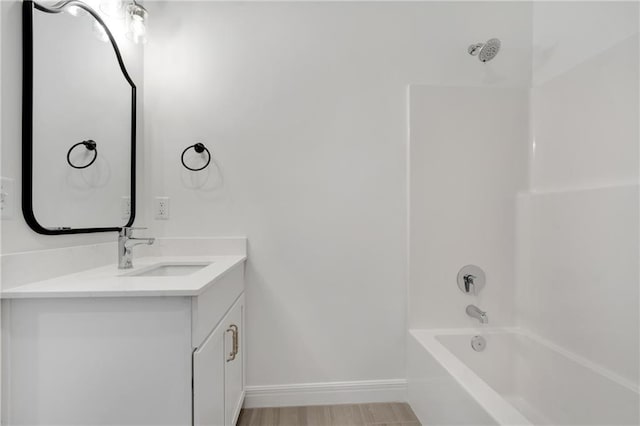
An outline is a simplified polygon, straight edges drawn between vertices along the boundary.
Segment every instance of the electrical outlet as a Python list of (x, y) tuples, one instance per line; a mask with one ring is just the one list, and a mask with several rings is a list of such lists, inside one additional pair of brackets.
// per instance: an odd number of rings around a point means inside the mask
[(168, 220), (170, 216), (170, 210), (169, 197), (155, 197), (155, 219), (160, 220)]
[(121, 199), (121, 211), (122, 219), (130, 219), (131, 213), (131, 197), (129, 196), (122, 196)]
[(9, 178), (2, 177), (0, 180), (0, 215), (2, 219), (10, 219), (14, 217), (15, 203), (14, 180)]

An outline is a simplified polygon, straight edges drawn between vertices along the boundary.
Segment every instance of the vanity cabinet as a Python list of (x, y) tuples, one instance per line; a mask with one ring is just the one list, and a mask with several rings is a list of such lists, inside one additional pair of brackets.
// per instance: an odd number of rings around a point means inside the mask
[[(47, 297), (2, 299), (2, 425), (20, 425), (173, 425), (219, 426), (235, 424), (244, 398), (245, 329), (244, 324), (244, 261), (230, 268), (194, 295), (169, 294), (154, 290), (148, 295), (138, 292), (128, 298), (125, 291), (117, 297), (66, 291)], [(144, 278), (149, 287), (154, 286), (154, 278)]]

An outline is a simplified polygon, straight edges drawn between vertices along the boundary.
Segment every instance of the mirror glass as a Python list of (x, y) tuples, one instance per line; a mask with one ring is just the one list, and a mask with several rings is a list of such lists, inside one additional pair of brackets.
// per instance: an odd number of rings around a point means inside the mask
[[(87, 11), (75, 6), (69, 6), (56, 12), (34, 3), (32, 14), (32, 89), (31, 191), (32, 227), (40, 233), (43, 227), (48, 233), (89, 232), (128, 225), (133, 221), (133, 212), (130, 208), (134, 181), (132, 174), (133, 148), (135, 144), (135, 86), (119, 61), (119, 51), (99, 21)], [(28, 213), (25, 205), (25, 217), (29, 223)]]

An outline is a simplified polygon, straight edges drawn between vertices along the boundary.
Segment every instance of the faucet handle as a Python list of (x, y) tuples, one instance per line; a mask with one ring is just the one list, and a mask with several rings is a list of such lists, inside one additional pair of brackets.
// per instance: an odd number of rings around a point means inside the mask
[(463, 276), (464, 285), (464, 289), (465, 293), (473, 293), (475, 296), (476, 292), (474, 280), (477, 277), (471, 274), (468, 274)]

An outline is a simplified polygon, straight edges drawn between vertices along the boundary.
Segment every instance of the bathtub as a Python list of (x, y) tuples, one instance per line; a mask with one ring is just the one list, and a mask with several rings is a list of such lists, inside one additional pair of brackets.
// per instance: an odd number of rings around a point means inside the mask
[[(501, 329), (410, 330), (408, 338), (408, 401), (424, 425), (611, 425), (638, 425), (640, 421), (640, 402), (638, 386), (604, 369), (541, 338), (519, 329)], [(482, 335), (487, 341), (485, 351), (475, 352), (470, 343), (474, 335)]]

